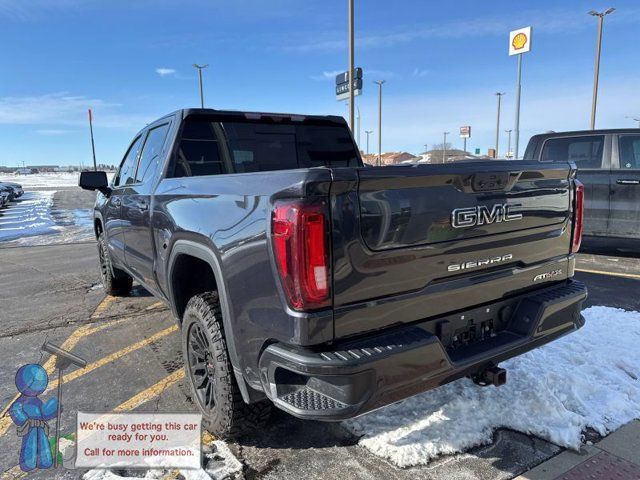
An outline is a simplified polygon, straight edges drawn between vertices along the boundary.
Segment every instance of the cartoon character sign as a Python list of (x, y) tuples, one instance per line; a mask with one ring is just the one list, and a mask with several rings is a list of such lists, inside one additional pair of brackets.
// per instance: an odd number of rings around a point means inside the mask
[(48, 438), (49, 428), (48, 421), (56, 417), (58, 406), (57, 398), (52, 398), (45, 402), (38, 398), (47, 388), (49, 380), (47, 373), (41, 365), (35, 364), (27, 364), (19, 368), (15, 377), (16, 388), (22, 394), (11, 406), (9, 412), (13, 421), (17, 426), (17, 431), (22, 440), (19, 462), (21, 470), (26, 472), (36, 469), (47, 469), (53, 467), (53, 458)]

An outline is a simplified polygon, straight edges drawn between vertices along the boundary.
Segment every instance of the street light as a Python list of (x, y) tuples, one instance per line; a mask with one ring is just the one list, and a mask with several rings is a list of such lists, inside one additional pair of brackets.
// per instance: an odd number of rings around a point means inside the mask
[(595, 125), (597, 102), (599, 75), (601, 51), (604, 16), (610, 14), (615, 11), (615, 8), (609, 8), (603, 12), (598, 12), (594, 10), (589, 11), (588, 14), (595, 17), (598, 17), (598, 30), (596, 44), (596, 51), (594, 73), (594, 81), (592, 102), (592, 106), (590, 126), (591, 130), (595, 130)]
[(373, 131), (369, 130), (365, 130), (366, 138), (366, 154), (368, 157), (369, 153), (369, 137), (372, 132), (373, 134)]
[(200, 98), (201, 108), (204, 108), (203, 84), (202, 77), (202, 71), (203, 69), (208, 67), (209, 65), (207, 64), (203, 65), (193, 64), (193, 68), (194, 66), (198, 71), (199, 80), (199, 84)]
[(638, 122), (638, 128), (640, 128), (640, 116), (634, 117), (636, 116), (625, 116), (625, 118), (630, 119), (634, 121)]
[(496, 128), (495, 151), (495, 158), (498, 158), (499, 144), (500, 121), (501, 103), (501, 97), (507, 93), (501, 92), (496, 92), (497, 100), (497, 123)]
[(446, 159), (447, 145), (446, 141), (447, 135), (451, 132), (443, 132), (444, 139), (443, 144), (443, 164), (446, 163)]
[(382, 147), (382, 87), (386, 82), (384, 79), (379, 81), (374, 81), (374, 83), (378, 85), (379, 89), (378, 122), (378, 166), (380, 166), (382, 161), (381, 159)]
[(508, 133), (508, 142), (507, 157), (508, 157), (511, 151), (511, 137), (512, 129), (508, 129), (504, 131), (507, 133)]
[(354, 106), (355, 104), (355, 93), (354, 88), (355, 84), (354, 75), (355, 66), (354, 53), (354, 0), (348, 0), (348, 56), (349, 66), (348, 70), (349, 92), (349, 125), (353, 133), (355, 129), (355, 110)]

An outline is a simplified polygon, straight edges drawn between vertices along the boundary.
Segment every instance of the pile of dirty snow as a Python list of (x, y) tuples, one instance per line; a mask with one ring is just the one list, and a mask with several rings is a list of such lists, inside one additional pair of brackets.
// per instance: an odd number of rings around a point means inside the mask
[(580, 447), (583, 431), (589, 427), (604, 435), (640, 416), (640, 313), (605, 307), (593, 307), (582, 312), (588, 321), (582, 329), (547, 345), (501, 364), (508, 372), (507, 384), (501, 387), (477, 387), (469, 379), (463, 379), (344, 423), (353, 432), (361, 436), (360, 445), (402, 467), (425, 464), (439, 455), (460, 452), (477, 445), (491, 442), (494, 429), (507, 428), (538, 436), (561, 446), (576, 449)]

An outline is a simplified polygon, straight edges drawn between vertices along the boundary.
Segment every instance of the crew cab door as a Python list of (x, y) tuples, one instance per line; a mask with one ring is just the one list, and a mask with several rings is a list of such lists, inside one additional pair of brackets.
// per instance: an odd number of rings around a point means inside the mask
[(610, 178), (611, 204), (611, 209), (608, 232), (610, 236), (632, 238), (640, 238), (640, 134), (622, 134), (614, 137), (613, 159)]
[(112, 191), (106, 200), (103, 218), (106, 238), (112, 261), (120, 265), (125, 265), (124, 246), (124, 230), (122, 214), (122, 204), (123, 194), (128, 183), (133, 183), (135, 176), (135, 172), (142, 144), (142, 135), (138, 135), (131, 144), (121, 163), (117, 173), (112, 183)]
[(150, 127), (144, 135), (144, 143), (135, 172), (133, 181), (125, 187), (122, 197), (122, 213), (126, 263), (132, 273), (147, 286), (154, 284), (153, 268), (154, 260), (154, 246), (150, 218), (151, 202), (151, 194), (163, 163), (164, 155), (164, 145), (170, 125), (169, 121)]
[(580, 135), (564, 137), (550, 138), (545, 141), (541, 150), (540, 161), (544, 162), (563, 161), (570, 161), (575, 163), (578, 169), (577, 177), (585, 186), (584, 235), (602, 236), (607, 235), (609, 221), (610, 205), (609, 185), (610, 167), (611, 137), (603, 135)]

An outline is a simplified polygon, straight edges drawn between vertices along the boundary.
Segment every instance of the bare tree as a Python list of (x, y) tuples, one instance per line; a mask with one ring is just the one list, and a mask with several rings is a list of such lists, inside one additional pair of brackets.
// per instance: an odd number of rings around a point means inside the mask
[(453, 149), (452, 148), (452, 144), (448, 142), (445, 144), (441, 143), (433, 144), (432, 146), (432, 150), (441, 151), (444, 149), (449, 150)]

